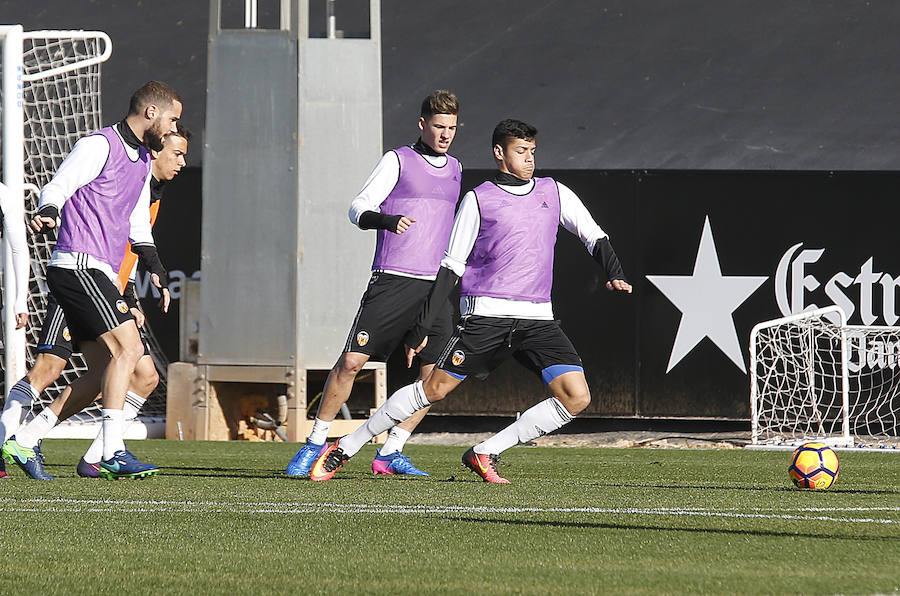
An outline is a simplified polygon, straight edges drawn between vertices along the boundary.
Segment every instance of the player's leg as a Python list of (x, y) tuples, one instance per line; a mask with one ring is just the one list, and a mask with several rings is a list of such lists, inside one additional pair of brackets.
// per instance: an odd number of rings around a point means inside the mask
[(501, 362), (506, 352), (504, 341), (509, 332), (511, 321), (484, 317), (465, 317), (458, 325), (453, 335), (444, 348), (434, 370), (424, 381), (417, 381), (398, 390), (356, 431), (340, 439), (329, 447), (315, 462), (310, 477), (317, 481), (330, 479), (338, 469), (375, 436), (406, 420), (415, 413), (442, 399), (454, 389), (470, 374), (485, 378), (492, 368)]
[[(428, 473), (420, 469), (412, 463), (409, 457), (402, 454), (402, 450), (412, 433), (428, 412), (431, 405), (419, 410), (406, 420), (392, 427), (384, 444), (381, 448), (376, 451), (376, 455), (372, 462), (372, 470), (374, 474), (391, 475), (417, 475), (428, 476)], [(416, 381), (422, 381), (428, 377), (434, 368), (435, 364), (425, 364), (420, 367), (420, 373)]]
[(302, 477), (308, 475), (313, 464), (324, 450), (330, 428), (342, 405), (349, 399), (356, 376), (368, 360), (384, 361), (400, 341), (421, 307), (422, 296), (426, 295), (431, 282), (380, 273), (373, 273), (347, 338), (342, 355), (329, 373), (312, 430), (306, 442), (295, 454), (286, 469), (286, 475), (294, 477)]
[[(384, 444), (377, 452), (372, 462), (372, 470), (374, 474), (400, 475), (430, 475), (411, 462), (410, 458), (402, 453), (403, 448), (414, 430), (430, 410), (430, 406), (416, 412), (413, 416), (391, 428)], [(425, 348), (417, 355), (421, 366), (417, 380), (424, 380), (430, 375), (454, 331), (455, 310), (452, 303), (448, 300), (434, 322)], [(410, 318), (410, 327), (414, 324), (421, 309), (421, 304), (417, 303), (415, 318)], [(426, 301), (431, 289), (427, 292), (422, 291), (421, 302)]]
[[(126, 394), (124, 408), (126, 424), (135, 419), (146, 400), (156, 387), (159, 380), (159, 376), (152, 358), (145, 348), (145, 355), (139, 360), (132, 378), (129, 390)], [(99, 477), (100, 462), (103, 456), (103, 433), (101, 428), (94, 440), (79, 462), (76, 469), (79, 476), (92, 478)]]
[(496, 467), (500, 453), (511, 447), (528, 442), (560, 428), (569, 422), (590, 403), (590, 395), (580, 359), (571, 343), (555, 322), (523, 321), (518, 333), (522, 335), (516, 357), (525, 365), (541, 375), (552, 396), (529, 408), (513, 423), (483, 442), (476, 445), (463, 455), (463, 463), (490, 482), (504, 483), (509, 482), (497, 473)]
[[(27, 374), (12, 387), (7, 397), (0, 419), (0, 445), (16, 432), (33, 401), (61, 375), (72, 352), (71, 341), (63, 312), (51, 294), (48, 298), (46, 315), (38, 340), (38, 355), (34, 364)], [(2, 472), (2, 459), (0, 459), (0, 472)]]

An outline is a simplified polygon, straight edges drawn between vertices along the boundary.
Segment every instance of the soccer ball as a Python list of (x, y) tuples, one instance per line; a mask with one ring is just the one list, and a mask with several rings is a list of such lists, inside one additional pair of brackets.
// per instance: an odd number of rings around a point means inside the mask
[(835, 483), (839, 472), (839, 463), (836, 454), (827, 444), (812, 442), (799, 446), (793, 453), (788, 472), (795, 485), (800, 488), (821, 489), (827, 489)]

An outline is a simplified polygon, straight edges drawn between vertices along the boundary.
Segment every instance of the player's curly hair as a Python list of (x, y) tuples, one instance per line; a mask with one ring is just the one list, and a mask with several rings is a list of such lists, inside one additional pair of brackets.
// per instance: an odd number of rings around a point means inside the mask
[(536, 127), (521, 121), (513, 119), (506, 119), (497, 124), (493, 132), (492, 137), (491, 147), (498, 145), (505, 148), (509, 139), (514, 138), (529, 140), (533, 140), (536, 138), (538, 131)]
[(457, 96), (448, 90), (435, 90), (424, 99), (421, 106), (420, 114), (422, 118), (427, 119), (437, 114), (442, 114), (457, 115), (459, 111), (459, 104)]
[(149, 81), (136, 90), (130, 99), (129, 114), (140, 114), (143, 108), (150, 105), (156, 105), (162, 107), (171, 107), (175, 101), (183, 103), (177, 92), (171, 87), (165, 83), (157, 81)]
[(169, 133), (164, 136), (164, 138), (168, 138), (170, 136), (178, 136), (184, 139), (189, 142), (193, 136), (193, 132), (179, 121), (176, 124), (177, 131), (173, 133)]

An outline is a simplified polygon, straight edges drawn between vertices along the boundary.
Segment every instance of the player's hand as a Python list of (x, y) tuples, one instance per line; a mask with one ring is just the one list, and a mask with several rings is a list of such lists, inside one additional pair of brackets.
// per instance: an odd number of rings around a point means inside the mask
[(410, 346), (405, 346), (406, 350), (407, 360), (407, 368), (411, 368), (413, 361), (414, 357), (424, 349), (426, 345), (428, 340), (427, 335), (418, 347), (414, 349), (409, 347)]
[(159, 308), (166, 314), (168, 311), (170, 300), (170, 294), (168, 288), (163, 288), (158, 275), (154, 273), (155, 274), (151, 274), (151, 283), (160, 290), (162, 295), (158, 303)]
[(404, 216), (399, 219), (395, 233), (397, 234), (401, 234), (408, 230), (411, 226), (417, 220)]
[(16, 329), (24, 328), (27, 323), (28, 319), (28, 313), (18, 313), (15, 315), (16, 325)]
[(134, 316), (136, 324), (139, 328), (143, 328), (145, 321), (145, 316), (139, 309), (135, 308), (131, 308), (130, 311), (133, 316)]
[(623, 280), (615, 279), (617, 280), (608, 281), (606, 284), (607, 289), (611, 291), (623, 291), (630, 294), (633, 290), (631, 284)]
[(29, 222), (29, 230), (33, 235), (45, 232), (56, 227), (56, 220), (53, 218), (37, 215)]

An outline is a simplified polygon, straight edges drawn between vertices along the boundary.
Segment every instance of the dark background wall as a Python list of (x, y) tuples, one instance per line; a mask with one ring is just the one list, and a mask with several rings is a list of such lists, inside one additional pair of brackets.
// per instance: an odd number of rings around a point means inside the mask
[[(900, 93), (900, 63), (895, 58), (900, 4), (888, 0), (782, 1), (774, 0), (681, 1), (655, 0), (499, 0), (495, 1), (457, 0), (452, 5), (414, 0), (382, 1), (384, 146), (391, 147), (411, 141), (420, 99), (435, 87), (456, 90), (462, 101), (461, 129), (453, 150), (469, 168), (490, 168), (489, 131), (501, 118), (514, 117), (534, 122), (541, 130), (541, 167), (573, 169), (667, 168), (688, 169), (891, 169), (900, 150), (900, 115), (893, 104)], [(204, 124), (208, 4), (204, 1), (47, 0), (42, 2), (1, 0), (0, 21), (23, 24), (28, 29), (53, 28), (101, 29), (111, 34), (115, 50), (103, 73), (105, 119), (117, 119), (133, 89), (150, 78), (165, 80), (184, 93), (186, 124), (202, 132)], [(349, 36), (366, 34), (367, 3), (362, 0), (338, 0), (338, 26)], [(322, 0), (311, 0), (311, 34), (324, 34)], [(239, 26), (244, 2), (224, 0), (226, 25)], [(274, 24), (276, 0), (260, 0), (260, 26)], [(193, 152), (192, 164), (202, 163), (201, 151)]]

